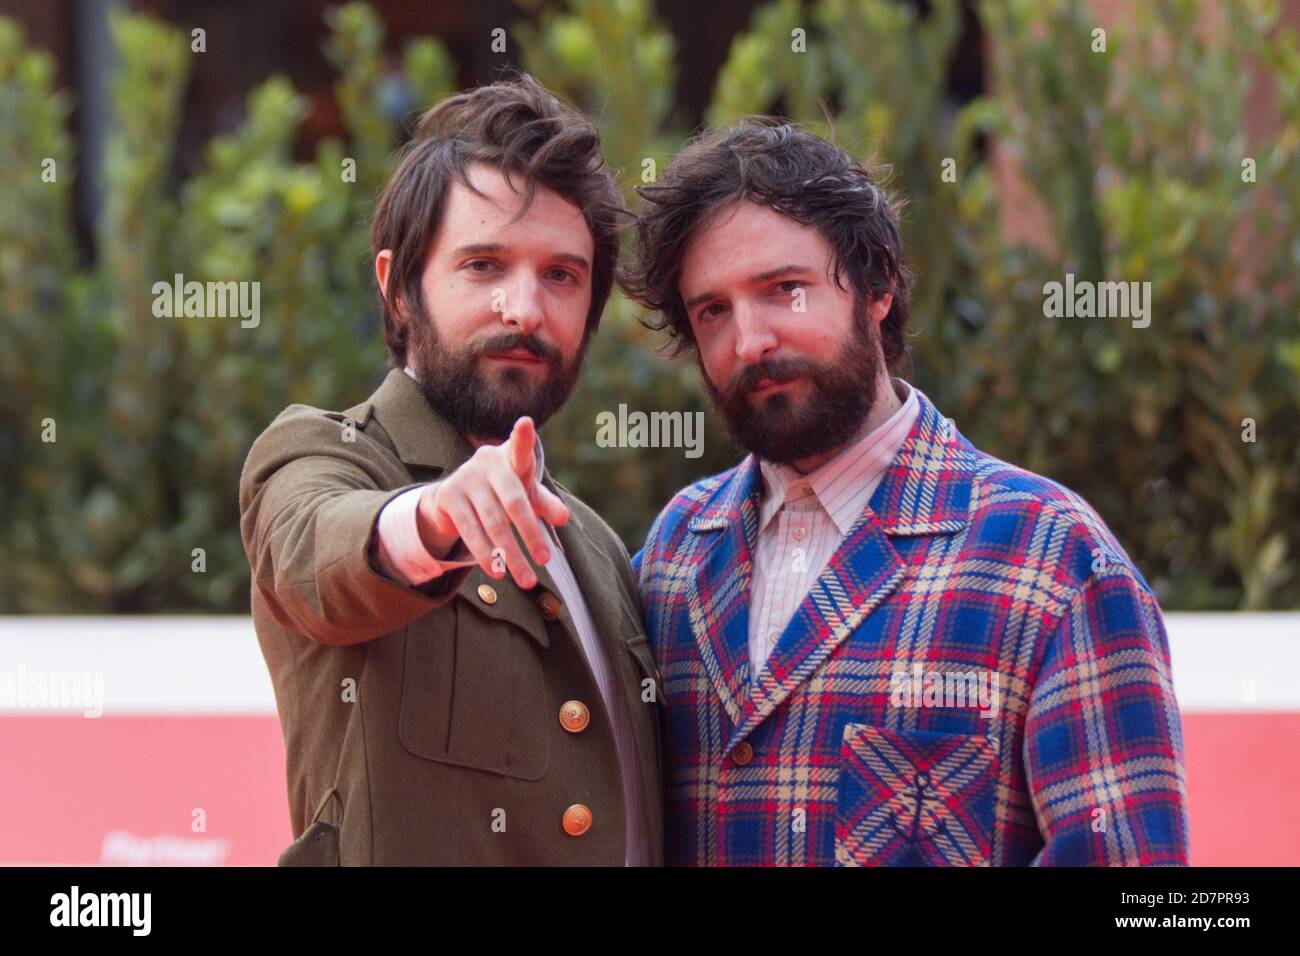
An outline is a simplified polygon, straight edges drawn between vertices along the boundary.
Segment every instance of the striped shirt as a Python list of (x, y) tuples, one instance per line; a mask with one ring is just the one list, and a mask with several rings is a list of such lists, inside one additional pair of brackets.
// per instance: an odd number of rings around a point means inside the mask
[[(589, 665), (612, 725), (627, 811), (625, 865), (642, 866), (649, 864), (649, 827), (641, 776), (628, 705), (609, 658), (602, 645), (585, 599), (555, 531), (539, 518), (539, 522), (552, 544), (550, 560), (545, 566), (570, 613), (582, 652)], [(378, 558), (386, 574), (411, 585), (422, 584), (444, 573), (443, 565), (425, 550), (416, 522), (416, 508), (425, 485), (398, 495), (382, 509), (378, 521)], [(537, 475), (544, 473), (544, 456), (539, 435), (536, 443)], [(415, 375), (408, 366), (404, 371), (414, 379)]]
[(756, 680), (780, 637), (813, 584), (868, 505), (885, 472), (910, 431), (920, 410), (914, 389), (901, 379), (893, 379), (897, 389), (906, 389), (906, 399), (889, 419), (804, 476), (790, 466), (760, 460), (764, 489), (760, 503), (749, 622), (750, 680)]

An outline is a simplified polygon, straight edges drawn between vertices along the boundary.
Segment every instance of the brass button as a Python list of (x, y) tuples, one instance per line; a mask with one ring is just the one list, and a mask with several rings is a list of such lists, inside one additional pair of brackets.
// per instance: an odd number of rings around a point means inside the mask
[(586, 729), (590, 721), (590, 712), (586, 705), (577, 700), (569, 700), (564, 703), (560, 709), (559, 715), (560, 723), (565, 730), (571, 733), (579, 733)]
[(796, 540), (801, 541), (805, 539), (808, 533), (806, 528), (801, 526), (794, 529), (793, 536)]
[(477, 589), (478, 595), (483, 602), (490, 605), (497, 601), (497, 594), (494, 588), (487, 584), (480, 584)]
[(742, 766), (746, 766), (750, 764), (753, 758), (753, 747), (747, 742), (742, 741), (733, 750), (731, 754), (732, 761), (737, 765)]
[(538, 603), (544, 618), (549, 621), (556, 621), (560, 616), (562, 603), (557, 596), (549, 592), (543, 592), (538, 599)]
[(592, 814), (589, 808), (582, 804), (574, 804), (565, 810), (562, 820), (563, 829), (568, 835), (576, 837), (584, 834), (590, 829), (592, 822)]

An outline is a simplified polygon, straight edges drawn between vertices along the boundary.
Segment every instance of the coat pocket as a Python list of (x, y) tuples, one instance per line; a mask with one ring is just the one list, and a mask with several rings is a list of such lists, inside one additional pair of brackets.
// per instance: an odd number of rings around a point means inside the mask
[(398, 732), (400, 742), (407, 751), (424, 759), (534, 781), (544, 776), (549, 762), (547, 690), (539, 643), (526, 631), (505, 620), (486, 617), (458, 600), (446, 611), (432, 613), (408, 626)]
[(984, 735), (892, 730), (864, 724), (846, 724), (842, 739), (835, 834), (836, 865), (844, 866), (990, 866), (994, 822), (994, 796), (998, 760), (991, 742)]

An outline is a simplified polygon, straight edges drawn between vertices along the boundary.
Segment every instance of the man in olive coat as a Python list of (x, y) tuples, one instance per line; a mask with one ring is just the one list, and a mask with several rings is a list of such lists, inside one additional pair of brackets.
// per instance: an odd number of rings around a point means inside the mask
[(660, 682), (648, 646), (626, 550), (597, 515), (549, 478), (536, 429), (568, 399), (612, 284), (621, 203), (591, 125), (526, 76), (449, 98), (428, 113), (377, 206), (372, 229), (391, 370), (371, 398), (340, 413), (293, 404), (254, 442), (240, 479), (241, 531), (251, 566), (253, 620), (274, 684), (286, 748), (293, 843), (280, 862), (355, 865), (658, 865), (663, 861), (659, 761)]

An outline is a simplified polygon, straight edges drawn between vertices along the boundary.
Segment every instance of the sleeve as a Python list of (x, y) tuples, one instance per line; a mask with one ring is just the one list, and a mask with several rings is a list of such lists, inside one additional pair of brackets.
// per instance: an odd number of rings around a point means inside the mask
[[(404, 584), (413, 585), (425, 584), (456, 568), (446, 555), (442, 561), (432, 556), (424, 544), (419, 533), (416, 514), (421, 497), (430, 485), (426, 484), (408, 489), (386, 503), (381, 510), (376, 527), (375, 557), (379, 569), (392, 579)], [(452, 548), (454, 553), (464, 548)]]
[(327, 419), (299, 420), (274, 423), (249, 452), (240, 487), (241, 533), (252, 570), (253, 588), (273, 617), (284, 626), (321, 644), (346, 645), (370, 641), (448, 602), (465, 577), (465, 568), (444, 575), (426, 585), (414, 586), (390, 578), (379, 570), (375, 545), (377, 521), (385, 505), (412, 487), (382, 488), (376, 458), (385, 451), (372, 440), (344, 443), (337, 440), (337, 426)]
[(1157, 601), (1126, 566), (1117, 565), (1091, 577), (1072, 598), (1048, 646), (1030, 697), (1024, 735), (1024, 763), (1031, 800), (1045, 845), (1030, 865), (1188, 865), (1189, 859), (1184, 756), (1180, 717), (1173, 689), (1167, 636)]

